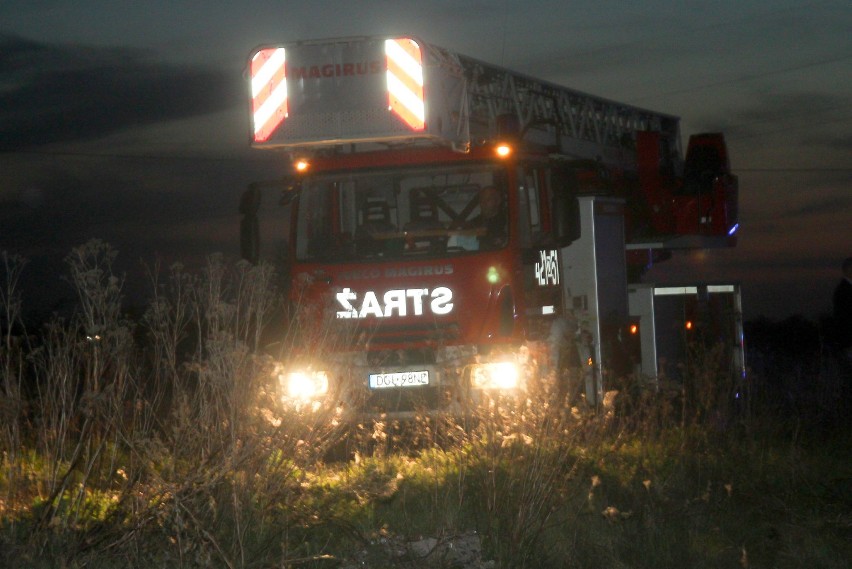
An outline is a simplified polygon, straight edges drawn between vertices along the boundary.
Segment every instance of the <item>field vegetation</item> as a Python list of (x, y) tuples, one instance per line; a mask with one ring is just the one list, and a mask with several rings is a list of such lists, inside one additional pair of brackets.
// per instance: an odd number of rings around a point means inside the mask
[[(179, 266), (150, 268), (151, 295), (146, 310), (131, 318), (122, 306), (123, 277), (113, 271), (116, 251), (94, 240), (68, 254), (66, 279), (78, 298), (74, 314), (25, 325), (20, 277), (27, 262), (11, 255), (0, 255), (0, 566), (42, 568), (285, 568), (485, 567), (650, 568), (847, 568), (852, 560), (852, 462), (850, 456), (849, 372), (821, 341), (820, 326), (794, 321), (809, 334), (791, 343), (777, 324), (758, 322), (751, 329), (760, 344), (748, 352), (752, 368), (746, 380), (729, 377), (712, 345), (695, 349), (681, 383), (651, 388), (626, 379), (611, 382), (618, 391), (604, 408), (571, 407), (544, 389), (521, 398), (488, 400), (471, 423), (422, 418), (405, 428), (382, 420), (348, 429), (330, 411), (284, 407), (273, 379), (268, 330), (276, 325), (280, 298), (273, 269), (212, 257), (197, 275)], [(275, 332), (278, 352), (286, 358), (287, 330)]]

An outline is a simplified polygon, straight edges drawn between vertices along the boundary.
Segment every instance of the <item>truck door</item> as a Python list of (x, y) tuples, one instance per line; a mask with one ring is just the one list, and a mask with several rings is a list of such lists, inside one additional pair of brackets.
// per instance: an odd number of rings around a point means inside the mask
[(562, 308), (561, 287), (561, 271), (558, 244), (553, 234), (552, 203), (548, 186), (549, 170), (545, 167), (529, 165), (520, 168), (518, 174), (518, 232), (523, 275), (525, 316), (527, 321), (527, 335), (532, 339), (542, 338), (547, 335), (551, 319)]

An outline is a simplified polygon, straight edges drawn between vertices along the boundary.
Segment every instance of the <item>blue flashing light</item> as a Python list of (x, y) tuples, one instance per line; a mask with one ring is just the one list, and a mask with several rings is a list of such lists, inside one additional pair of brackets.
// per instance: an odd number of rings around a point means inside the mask
[(733, 236), (737, 231), (739, 228), (739, 223), (737, 223), (731, 227), (728, 232), (729, 237), (730, 236)]

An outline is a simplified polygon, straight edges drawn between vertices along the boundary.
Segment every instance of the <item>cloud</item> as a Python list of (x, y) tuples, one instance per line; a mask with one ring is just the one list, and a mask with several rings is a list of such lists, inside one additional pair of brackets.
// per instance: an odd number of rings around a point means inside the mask
[(852, 151), (852, 135), (847, 132), (843, 134), (834, 134), (824, 133), (811, 137), (806, 138), (804, 141), (806, 143), (830, 148), (845, 152), (849, 152)]
[(852, 210), (852, 196), (844, 195), (828, 196), (823, 199), (816, 199), (809, 202), (789, 211), (785, 215), (791, 218), (799, 218), (803, 216), (821, 215), (828, 214), (835, 214), (839, 211), (848, 210)]
[(847, 98), (841, 93), (811, 91), (794, 93), (776, 93), (758, 92), (750, 95), (747, 103), (732, 111), (725, 111), (724, 115), (703, 119), (700, 125), (704, 128), (725, 130), (728, 140), (735, 140), (762, 137), (770, 135), (792, 137), (799, 140), (808, 133), (819, 133), (831, 127), (833, 113), (848, 106)]
[(244, 95), (242, 77), (224, 70), (163, 63), (146, 52), (121, 48), (97, 48), (43, 44), (7, 35), (0, 37), (0, 149), (22, 149), (51, 143), (89, 140), (130, 128), (216, 112), (243, 104)]

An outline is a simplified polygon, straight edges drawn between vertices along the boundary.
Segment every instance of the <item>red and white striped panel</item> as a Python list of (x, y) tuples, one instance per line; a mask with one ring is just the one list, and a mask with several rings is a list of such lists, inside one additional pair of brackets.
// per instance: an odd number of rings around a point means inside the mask
[(408, 38), (386, 39), (385, 46), (387, 65), (387, 75), (388, 105), (390, 110), (394, 112), (407, 123), (412, 130), (423, 130), (425, 126), (425, 106), (424, 99), (422, 58), (421, 49), (415, 41)]
[(254, 142), (263, 142), (267, 140), (275, 129), (286, 119), (288, 111), (287, 104), (287, 92), (285, 58), (285, 48), (265, 48), (256, 52), (252, 59), (251, 65), (252, 113), (254, 132)]

